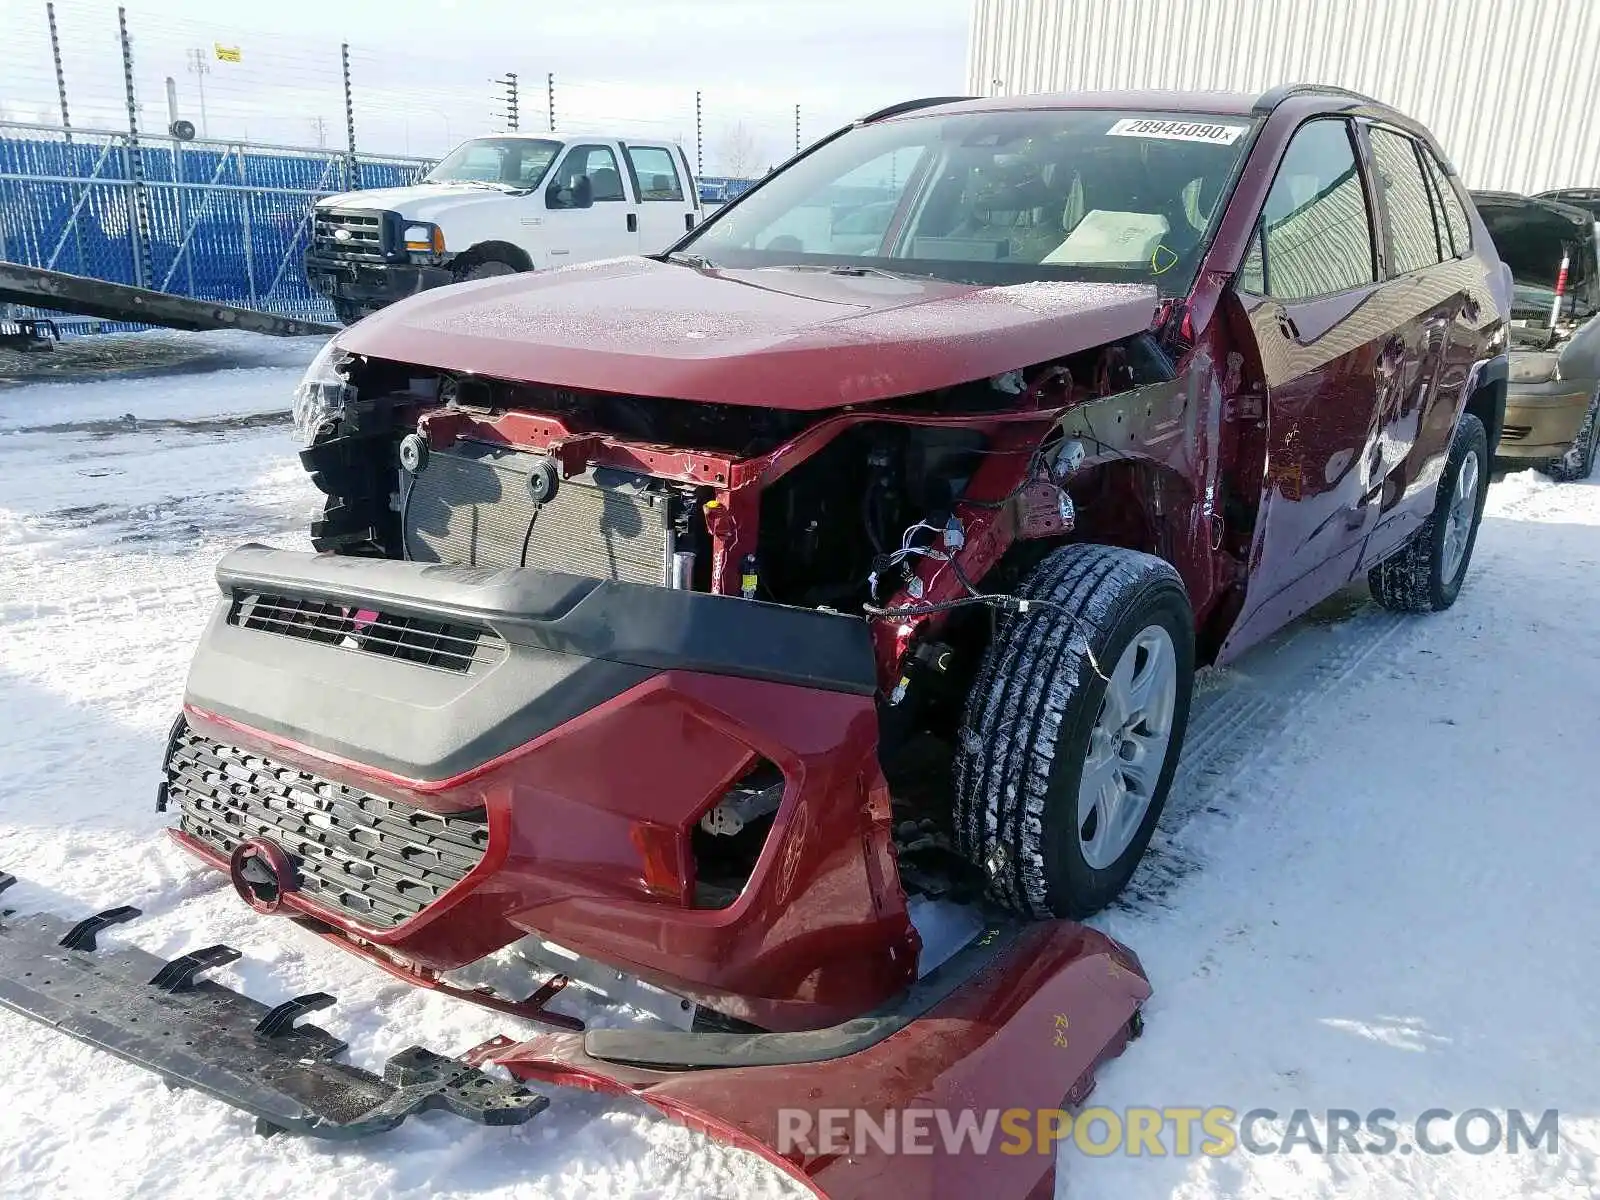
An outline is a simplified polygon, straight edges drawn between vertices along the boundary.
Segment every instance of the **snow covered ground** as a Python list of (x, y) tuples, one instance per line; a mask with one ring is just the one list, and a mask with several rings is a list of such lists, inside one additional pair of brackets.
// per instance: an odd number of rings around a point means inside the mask
[[(1096, 922), (1137, 949), (1156, 987), (1144, 1038), (1104, 1071), (1094, 1101), (1108, 1106), (1395, 1109), (1403, 1122), (1428, 1108), (1561, 1110), (1559, 1154), (1232, 1155), (1222, 1159), (1063, 1156), (1062, 1193), (1073, 1197), (1600, 1196), (1600, 969), (1595, 726), (1600, 710), (1600, 485), (1554, 485), (1522, 472), (1494, 485), (1471, 576), (1456, 608), (1435, 618), (1393, 618), (1353, 589), (1200, 687), (1183, 767), (1155, 848), (1126, 903)], [(455, 1052), (520, 1023), (406, 987), (291, 926), (251, 915), (221, 880), (169, 846), (152, 806), (162, 738), (178, 702), (192, 642), (215, 597), (214, 560), (244, 539), (298, 546), (316, 497), (300, 471), (286, 425), (253, 417), (282, 409), (312, 343), (279, 349), (281, 366), (0, 390), (0, 866), (20, 877), (6, 904), (76, 914), (130, 902), (147, 914), (120, 934), (163, 956), (224, 940), (246, 956), (218, 976), (264, 1000), (325, 989), (341, 1000), (316, 1020), (352, 1043), (352, 1059), (370, 1068), (413, 1041)], [(0, 1197), (368, 1196), (757, 1197), (799, 1194), (767, 1166), (622, 1102), (561, 1093), (548, 1114), (518, 1130), (482, 1130), (442, 1116), (416, 1119), (384, 1139), (343, 1148), (251, 1136), (248, 1119), (6, 1014), (0, 1016)]]

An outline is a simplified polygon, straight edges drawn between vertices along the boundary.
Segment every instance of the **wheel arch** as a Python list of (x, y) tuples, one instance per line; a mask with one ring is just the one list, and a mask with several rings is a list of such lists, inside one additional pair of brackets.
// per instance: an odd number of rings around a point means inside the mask
[(1490, 459), (1496, 455), (1504, 425), (1507, 400), (1509, 367), (1507, 357), (1503, 355), (1490, 361), (1480, 374), (1478, 382), (1467, 399), (1464, 411), (1476, 415), (1485, 428)]
[(485, 240), (474, 244), (457, 256), (455, 267), (459, 270), (462, 265), (494, 260), (506, 262), (520, 271), (529, 271), (535, 268), (531, 258), (525, 250), (515, 244), (501, 240)]

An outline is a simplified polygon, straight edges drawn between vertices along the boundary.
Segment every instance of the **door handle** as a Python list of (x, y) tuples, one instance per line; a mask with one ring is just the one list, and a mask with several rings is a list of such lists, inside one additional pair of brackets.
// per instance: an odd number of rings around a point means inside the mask
[(1285, 337), (1298, 342), (1300, 339), (1299, 330), (1292, 317), (1287, 312), (1278, 312), (1277, 317), (1277, 323), (1281, 333)]
[(1467, 297), (1463, 302), (1460, 308), (1460, 316), (1469, 322), (1476, 322), (1480, 314), (1480, 307), (1472, 297)]
[(638, 226), (638, 217), (636, 213), (630, 212), (626, 218), (626, 227), (628, 232), (637, 232)]

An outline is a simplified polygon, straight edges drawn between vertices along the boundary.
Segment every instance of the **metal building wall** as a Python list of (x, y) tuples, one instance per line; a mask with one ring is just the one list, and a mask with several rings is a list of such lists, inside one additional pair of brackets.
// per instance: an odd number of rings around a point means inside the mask
[(1318, 82), (1342, 85), (1376, 97), (1417, 118), (1433, 131), (1470, 187), (1528, 191), (1564, 186), (1600, 186), (1600, 0), (975, 0), (968, 59), (969, 88), (974, 94), (1007, 95), (1044, 91), (1156, 87), (1260, 92), (1279, 82)]

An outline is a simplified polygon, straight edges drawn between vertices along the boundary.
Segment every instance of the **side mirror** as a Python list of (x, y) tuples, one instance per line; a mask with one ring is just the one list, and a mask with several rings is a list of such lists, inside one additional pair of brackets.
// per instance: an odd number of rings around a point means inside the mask
[(590, 208), (593, 204), (593, 195), (592, 184), (588, 175), (580, 175), (573, 180), (570, 186), (563, 186), (557, 181), (553, 181), (546, 190), (547, 207), (554, 209), (573, 209)]

